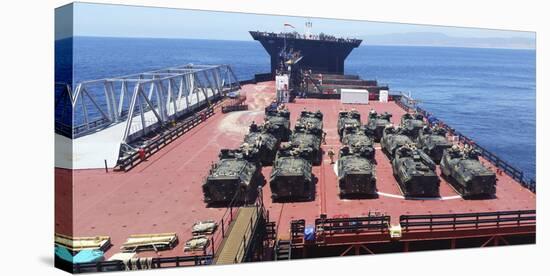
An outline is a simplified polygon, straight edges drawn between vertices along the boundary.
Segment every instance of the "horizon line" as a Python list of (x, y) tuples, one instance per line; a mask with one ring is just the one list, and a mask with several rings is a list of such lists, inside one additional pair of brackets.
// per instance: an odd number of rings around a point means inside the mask
[[(232, 39), (206, 38), (173, 37), (158, 37), (136, 36), (122, 36), (100, 35), (73, 35), (73, 36), (55, 39), (55, 41), (71, 38), (76, 38), (80, 37), (85, 38), (93, 38), (134, 39), (152, 39), (175, 40), (199, 40), (222, 41), (247, 42), (255, 42), (255, 40), (251, 38), (250, 40)], [(489, 46), (485, 47), (479, 46), (462, 46), (444, 45), (440, 45), (408, 44), (365, 44), (365, 38), (359, 47), (372, 46), (402, 47), (423, 47), (446, 48), (457, 48), (480, 49), (491, 49), (514, 50), (527, 50), (536, 51), (536, 45), (533, 47), (505, 47), (507, 46), (500, 47), (496, 46), (496, 47)]]

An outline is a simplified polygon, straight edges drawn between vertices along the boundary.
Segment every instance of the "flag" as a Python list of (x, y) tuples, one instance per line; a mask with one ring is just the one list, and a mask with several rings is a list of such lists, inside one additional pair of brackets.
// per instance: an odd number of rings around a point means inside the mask
[(284, 23), (285, 28), (287, 26), (294, 28), (296, 28), (294, 26), (288, 23)]

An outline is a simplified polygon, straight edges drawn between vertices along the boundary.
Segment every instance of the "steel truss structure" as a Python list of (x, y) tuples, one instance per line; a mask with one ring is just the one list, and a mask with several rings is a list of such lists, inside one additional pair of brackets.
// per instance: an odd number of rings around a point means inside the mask
[[(62, 94), (58, 95), (59, 99), (69, 98), (72, 109), (72, 128), (71, 137), (77, 138), (116, 124), (124, 123), (124, 133), (122, 142), (128, 143), (168, 123), (174, 122), (178, 118), (193, 111), (200, 106), (209, 105), (212, 100), (224, 96), (229, 92), (240, 89), (240, 84), (232, 69), (229, 65), (196, 65), (191, 64), (118, 77), (84, 81), (76, 85), (73, 93), (70, 86), (56, 83), (56, 87), (66, 91)], [(63, 100), (56, 100), (56, 110), (67, 109), (63, 106)], [(58, 122), (63, 125), (62, 119), (56, 118), (56, 130)], [(67, 112), (58, 112), (62, 115)]]

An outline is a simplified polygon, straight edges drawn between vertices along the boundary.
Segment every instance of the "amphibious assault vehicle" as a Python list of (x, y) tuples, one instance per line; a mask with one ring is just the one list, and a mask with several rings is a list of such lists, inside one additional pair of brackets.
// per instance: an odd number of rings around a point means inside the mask
[(210, 205), (213, 204), (230, 204), (231, 202), (240, 203), (247, 203), (254, 202), (257, 192), (257, 188), (263, 184), (263, 178), (258, 156), (258, 150), (253, 147), (242, 146), (240, 149), (222, 149), (219, 155), (219, 161), (212, 166), (207, 177), (202, 187), (204, 195), (204, 202)]
[(496, 174), (479, 162), (479, 152), (469, 147), (460, 148), (457, 146), (453, 146), (452, 148), (444, 150), (440, 165), (442, 176), (449, 180), (449, 183), (464, 197), (477, 197), (486, 196), (491, 197), (495, 195), (496, 191)]
[(309, 160), (305, 158), (311, 154), (311, 148), (301, 148), (289, 145), (281, 148), (274, 163), (269, 182), (273, 201), (295, 201), (310, 200), (314, 199), (315, 195), (314, 179), (312, 173), (312, 166)]
[(418, 145), (425, 153), (429, 155), (432, 160), (437, 164), (439, 164), (441, 160), (444, 150), (451, 147), (452, 143), (447, 140), (446, 135), (447, 131), (445, 129), (436, 126), (432, 127), (425, 126), (420, 130), (419, 135), (417, 141)]
[(365, 157), (374, 162), (375, 152), (373, 139), (370, 137), (373, 137), (366, 134), (371, 132), (363, 127), (356, 127), (348, 126), (343, 130), (342, 143), (350, 148), (350, 150), (356, 152), (362, 149), (362, 151), (366, 151), (366, 155)]
[(299, 118), (298, 119), (297, 125), (299, 124), (298, 123), (303, 125), (313, 133), (315, 133), (319, 136), (321, 136), (323, 131), (323, 114), (319, 111), (314, 112), (303, 110), (305, 111), (302, 111)]
[(395, 151), (395, 155), (392, 161), (393, 174), (397, 180), (403, 194), (407, 197), (435, 197), (439, 196), (440, 179), (435, 172), (436, 164), (422, 151), (416, 148), (414, 145), (409, 144), (400, 147)]
[(276, 109), (266, 109), (265, 114), (265, 123), (269, 122), (270, 124), (278, 126), (277, 130), (274, 134), (280, 141), (285, 142), (289, 141), (290, 133), (291, 135), (290, 120), (290, 113), (287, 109), (283, 108)]
[(338, 177), (340, 192), (339, 194), (341, 198), (364, 197), (376, 195), (376, 179), (375, 168), (370, 159), (372, 154), (369, 147), (352, 148), (347, 146), (345, 146), (340, 149), (340, 154), (337, 165), (338, 167)]
[(315, 128), (311, 129), (307, 127), (302, 125), (301, 123), (297, 123), (293, 132), (290, 138), (290, 145), (296, 148), (310, 148), (311, 152), (306, 156), (304, 156), (307, 160), (315, 165), (321, 164), (322, 158), (321, 143), (321, 139), (319, 133), (319, 129)]
[(382, 149), (390, 158), (394, 157), (395, 152), (398, 148), (407, 144), (413, 144), (413, 142), (409, 136), (409, 131), (398, 126), (396, 127), (390, 125), (384, 129), (383, 136), (380, 142)]
[(276, 137), (279, 127), (270, 123), (267, 121), (264, 125), (258, 126), (253, 122), (250, 127), (249, 132), (244, 138), (244, 143), (257, 148), (259, 153), (259, 159), (261, 164), (267, 166), (271, 165), (275, 158), (278, 148), (280, 144), (280, 140)]
[(359, 112), (358, 113), (355, 109), (350, 111), (340, 111), (338, 115), (338, 120), (337, 125), (338, 133), (340, 137), (340, 140), (342, 140), (342, 136), (345, 128), (350, 126), (353, 127), (360, 127), (361, 125), (361, 120)]
[(390, 118), (391, 120), (392, 114), (385, 112), (383, 114), (379, 114), (373, 110), (369, 113), (369, 118), (368, 122), (366, 126), (368, 129), (372, 131), (372, 135), (374, 139), (375, 142), (380, 142), (381, 138), (382, 138), (384, 129), (387, 125), (391, 123)]
[(418, 136), (419, 132), (423, 127), (427, 125), (423, 115), (419, 113), (409, 114), (411, 113), (405, 113), (401, 118), (401, 127), (408, 130), (407, 135), (409, 135), (412, 139), (416, 139)]

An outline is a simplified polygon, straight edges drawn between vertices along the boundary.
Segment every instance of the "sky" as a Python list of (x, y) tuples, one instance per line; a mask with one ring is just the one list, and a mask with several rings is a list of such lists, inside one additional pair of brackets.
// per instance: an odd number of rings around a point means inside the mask
[[(206, 11), (111, 5), (84, 3), (74, 3), (74, 36), (141, 37), (166, 38), (216, 39), (221, 40), (252, 40), (247, 31), (255, 30), (281, 32), (285, 30), (284, 23), (291, 23), (296, 29), (286, 27), (286, 31), (297, 31), (303, 34), (305, 23), (309, 19), (313, 24), (312, 32), (317, 34), (321, 32), (343, 37), (353, 37), (367, 39), (371, 36), (390, 44), (386, 36), (393, 37), (394, 34), (404, 34), (417, 33), (442, 35), (457, 38), (484, 38), (517, 39), (530, 41), (535, 39), (535, 32), (525, 32), (436, 26), (359, 21), (296, 17)], [(400, 37), (400, 44), (407, 44), (407, 37)], [(68, 34), (60, 34), (56, 37), (60, 38)]]

